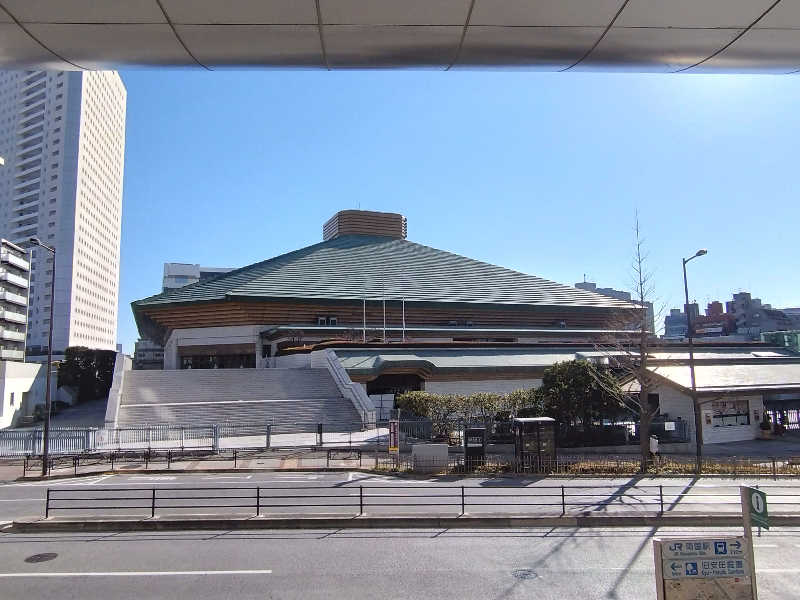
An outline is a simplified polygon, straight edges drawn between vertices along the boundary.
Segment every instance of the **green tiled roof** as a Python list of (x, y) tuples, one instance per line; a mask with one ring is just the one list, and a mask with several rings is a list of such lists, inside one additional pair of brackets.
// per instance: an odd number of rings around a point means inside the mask
[(214, 279), (173, 290), (134, 302), (134, 307), (151, 307), (179, 303), (256, 298), (321, 300), (402, 299), (413, 302), (450, 302), (492, 304), (618, 308), (633, 308), (629, 303), (401, 239), (358, 235), (348, 235), (326, 241), (224, 274)]

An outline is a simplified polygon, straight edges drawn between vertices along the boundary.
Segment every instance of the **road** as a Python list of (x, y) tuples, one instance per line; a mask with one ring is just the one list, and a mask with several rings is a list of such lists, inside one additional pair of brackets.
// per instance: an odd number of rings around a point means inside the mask
[[(739, 513), (738, 487), (743, 484), (760, 486), (768, 491), (771, 514), (800, 513), (800, 481), (788, 480), (774, 482), (768, 480), (676, 479), (500, 478), (431, 477), (427, 479), (413, 479), (357, 472), (176, 473), (171, 474), (117, 474), (38, 482), (19, 482), (0, 485), (0, 522), (22, 517), (43, 515), (46, 490), (51, 487), (54, 499), (66, 495), (60, 490), (74, 490), (83, 498), (105, 496), (109, 488), (123, 491), (112, 493), (139, 499), (118, 504), (131, 508), (125, 510), (55, 511), (54, 516), (126, 514), (149, 517), (151, 489), (156, 488), (158, 495), (158, 515), (183, 514), (227, 514), (252, 515), (255, 509), (255, 487), (261, 487), (261, 514), (267, 516), (301, 514), (310, 516), (358, 514), (363, 487), (365, 513), (370, 515), (411, 514), (457, 515), (461, 510), (461, 485), (465, 488), (466, 510), (471, 515), (492, 514), (557, 515), (561, 513), (561, 485), (565, 486), (565, 503), (568, 514), (609, 514), (622, 511), (656, 511), (660, 510), (659, 485), (663, 486), (664, 511)], [(191, 491), (192, 486), (228, 488), (209, 492)], [(188, 499), (209, 495), (221, 496), (210, 502)], [(214, 504), (201, 509), (169, 507)], [(676, 493), (687, 493), (687, 497), (675, 498)]]
[[(632, 600), (655, 600), (652, 536), (736, 535), (737, 530), (578, 529), (554, 529), (452, 530), (350, 530), (328, 531), (160, 532), (128, 534), (0, 534), (0, 598), (121, 599), (175, 599), (216, 600), (220, 598), (254, 599), (391, 598), (435, 600), (443, 599)], [(800, 556), (800, 528), (767, 531), (755, 540), (760, 600), (783, 600), (797, 597)], [(26, 562), (44, 554), (45, 562)]]

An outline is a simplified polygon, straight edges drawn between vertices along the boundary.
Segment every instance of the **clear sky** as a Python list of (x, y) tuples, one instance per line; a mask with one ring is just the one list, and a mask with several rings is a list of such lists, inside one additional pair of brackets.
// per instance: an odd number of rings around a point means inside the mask
[(705, 246), (709, 254), (690, 263), (690, 295), (702, 305), (744, 289), (776, 307), (800, 306), (800, 285), (797, 278), (800, 207), (797, 194), (800, 78), (789, 76), (736, 76), (524, 73), (504, 72), (330, 72), (246, 71), (212, 72), (164, 70), (122, 72), (128, 95), (119, 338), (129, 353), (137, 336), (129, 302), (159, 292), (164, 261), (238, 267), (320, 241), (322, 223), (339, 209), (356, 208), (400, 212), (408, 217), (408, 239), (571, 285), (585, 278), (601, 285), (630, 290), (634, 211), (638, 209), (654, 277), (656, 306), (679, 307), (683, 296), (680, 259)]

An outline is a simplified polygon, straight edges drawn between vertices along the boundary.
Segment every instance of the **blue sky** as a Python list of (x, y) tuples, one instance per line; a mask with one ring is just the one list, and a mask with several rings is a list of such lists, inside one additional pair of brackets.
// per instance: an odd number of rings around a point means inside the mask
[(690, 264), (690, 294), (703, 305), (745, 289), (777, 307), (800, 306), (800, 284), (796, 279), (800, 205), (796, 199), (799, 77), (471, 72), (333, 72), (246, 71), (208, 72), (164, 70), (122, 72), (128, 93), (119, 340), (130, 353), (137, 336), (129, 302), (159, 292), (164, 261), (238, 267), (322, 240), (321, 224), (338, 209), (355, 208), (401, 212), (408, 217), (408, 239), (569, 284), (588, 279), (604, 286), (630, 289), (634, 212), (638, 209), (654, 279), (656, 305), (682, 305), (681, 258), (704, 246), (710, 254)]

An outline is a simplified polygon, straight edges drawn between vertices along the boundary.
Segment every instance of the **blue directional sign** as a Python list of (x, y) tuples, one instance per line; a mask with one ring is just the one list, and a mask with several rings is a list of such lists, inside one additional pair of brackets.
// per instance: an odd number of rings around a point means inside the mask
[(745, 577), (750, 575), (749, 562), (742, 557), (736, 558), (729, 557), (717, 559), (665, 560), (663, 572), (664, 579), (683, 579), (688, 578), (693, 579), (739, 577)]
[(663, 559), (698, 558), (740, 557), (744, 555), (745, 546), (743, 537), (732, 537), (728, 538), (692, 538), (670, 540), (662, 546)]

